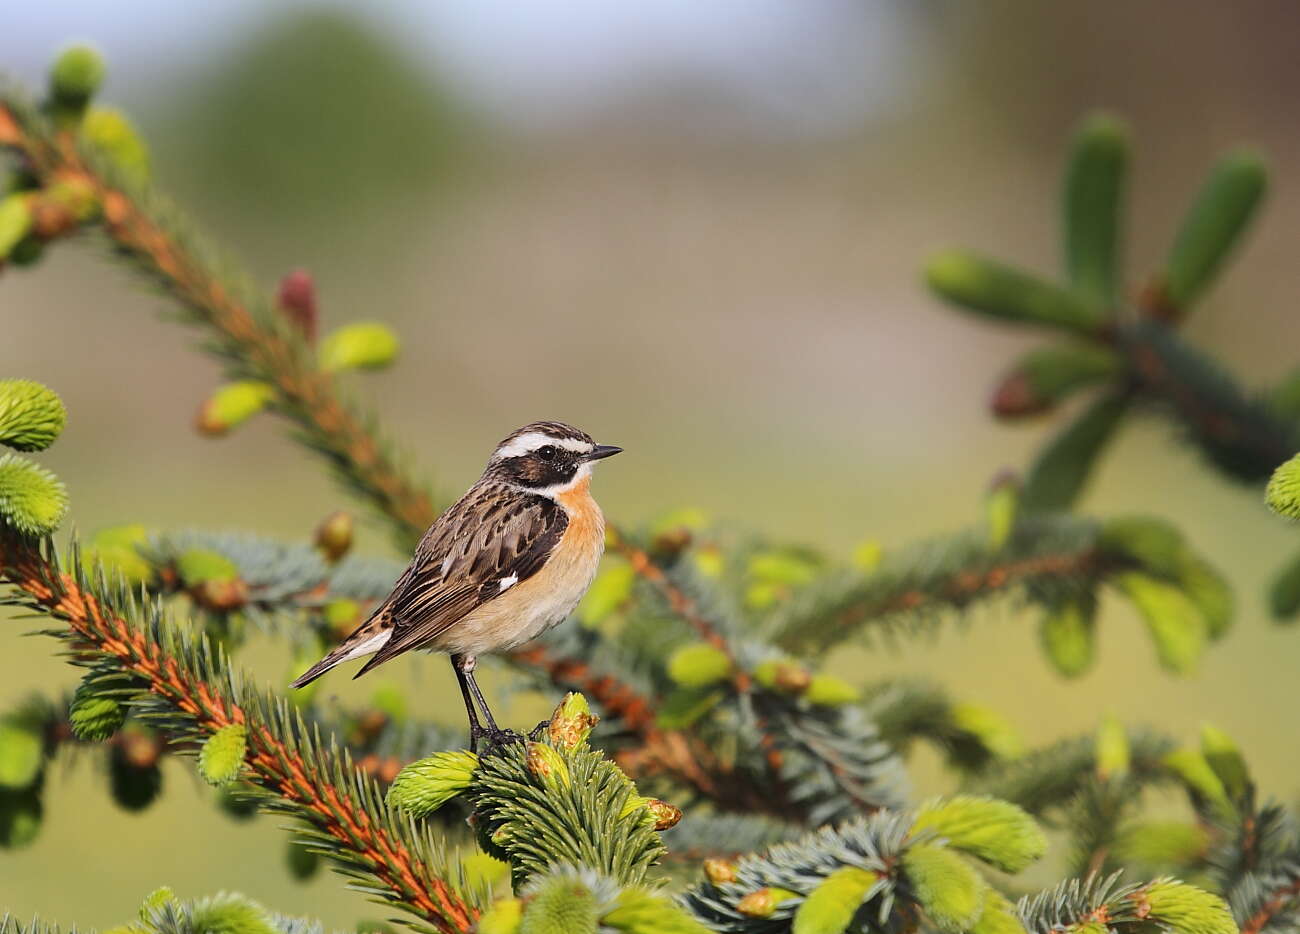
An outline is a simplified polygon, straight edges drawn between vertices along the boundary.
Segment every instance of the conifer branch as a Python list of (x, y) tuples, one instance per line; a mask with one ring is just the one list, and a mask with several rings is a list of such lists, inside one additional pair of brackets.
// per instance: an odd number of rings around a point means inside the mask
[(1090, 588), (1118, 564), (1098, 548), (1096, 524), (1065, 515), (1022, 520), (1005, 547), (994, 547), (983, 528), (920, 545), (885, 558), (879, 567), (869, 572), (837, 571), (799, 592), (773, 616), (768, 626), (778, 644), (790, 650), (827, 650), (868, 626), (888, 626), (900, 620), (946, 609), (965, 609), (975, 602), (1029, 588), (1048, 591)]
[(0, 144), (15, 150), (41, 182), (61, 181), (89, 188), (102, 212), (102, 227), (124, 259), (178, 301), (194, 324), (205, 328), (214, 339), (212, 346), (236, 378), (260, 380), (277, 388), (276, 409), (296, 425), (301, 440), (322, 455), (347, 486), (385, 515), (404, 544), (413, 543), (437, 515), (428, 492), (406, 474), (391, 447), (375, 436), (375, 418), (340, 400), (334, 379), (314, 361), (303, 337), (275, 312), (271, 298), (262, 294), (183, 224), (174, 208), (79, 144), (75, 134), (59, 132), (15, 91), (0, 88)]
[(127, 611), (101, 587), (92, 587), (76, 574), (61, 571), (49, 551), (9, 533), (0, 533), (0, 574), (26, 605), (66, 624), (77, 660), (83, 664), (96, 658), (105, 658), (148, 685), (148, 704), (144, 710), (180, 732), (204, 738), (236, 723), (247, 728), (246, 768), (251, 779), (267, 794), (265, 804), (303, 818), (312, 829), (313, 843), (334, 859), (343, 873), (372, 881), (367, 890), (386, 902), (414, 913), (440, 933), (468, 932), (478, 910), (436, 868), (427, 843), (384, 811), (372, 782), (355, 773), (347, 756), (325, 748), (284, 710), (239, 687), (239, 679), (202, 643), (193, 643), (156, 623), (143, 627), (132, 622)]
[(1251, 399), (1223, 370), (1189, 345), (1167, 326), (1145, 321), (1126, 332), (1123, 346), (1140, 389), (1153, 401), (1164, 404), (1173, 412), (1212, 462), (1230, 476), (1246, 482), (1261, 483), (1300, 446), (1300, 432), (1294, 422), (1287, 421), (1261, 399)]

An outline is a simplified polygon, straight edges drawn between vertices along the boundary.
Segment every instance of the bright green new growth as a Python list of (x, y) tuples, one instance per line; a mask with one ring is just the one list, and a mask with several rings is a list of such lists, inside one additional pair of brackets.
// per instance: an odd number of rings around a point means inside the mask
[(376, 322), (359, 322), (342, 327), (326, 336), (320, 346), (319, 358), (321, 367), (327, 371), (334, 372), (352, 369), (379, 369), (387, 366), (395, 360), (400, 349), (400, 343), (395, 333), (384, 324)]
[(1223, 158), (1214, 169), (1195, 201), (1177, 235), (1167, 262), (1164, 286), (1168, 304), (1183, 311), (1202, 294), (1248, 224), (1265, 190), (1267, 175), (1262, 159), (1252, 151), (1240, 150)]
[(148, 530), (142, 525), (131, 524), (102, 529), (96, 532), (83, 550), (84, 563), (87, 570), (101, 564), (108, 573), (121, 575), (128, 583), (137, 584), (150, 580), (153, 575), (153, 567), (140, 551), (141, 546), (147, 545), (149, 538)]
[(22, 790), (29, 787), (35, 782), (41, 771), (44, 758), (44, 744), (42, 736), (32, 725), (12, 719), (0, 721), (0, 789)]
[(150, 893), (143, 901), (138, 913), (139, 919), (147, 921), (151, 913), (177, 901), (176, 895), (170, 887), (162, 886)]
[(1046, 838), (1036, 822), (1021, 808), (1011, 803), (986, 796), (956, 795), (951, 797), (933, 799), (920, 807), (913, 827), (914, 831), (931, 830), (946, 841), (949, 847), (965, 852), (1006, 872), (1018, 872), (1042, 856), (1046, 849)]
[(120, 111), (114, 108), (92, 107), (82, 120), (81, 137), (97, 148), (114, 163), (119, 170), (139, 184), (150, 178), (151, 166), (148, 148), (136, 132), (128, 118)]
[(441, 752), (409, 764), (400, 771), (387, 793), (387, 802), (418, 819), (433, 813), (449, 801), (469, 788), (480, 759), (473, 753), (461, 750)]
[(1108, 520), (1103, 527), (1100, 543), (1108, 552), (1130, 558), (1147, 569), (1166, 576), (1176, 576), (1180, 569), (1182, 558), (1186, 550), (1182, 535), (1170, 524), (1162, 520), (1145, 516), (1126, 516)]
[(50, 88), (53, 97), (58, 104), (82, 107), (99, 88), (105, 77), (105, 66), (102, 56), (93, 48), (83, 45), (67, 48), (56, 60), (50, 72)]
[(199, 755), (199, 765), (200, 773), (209, 784), (220, 786), (235, 780), (239, 775), (242, 769), (247, 748), (247, 728), (242, 724), (230, 724), (217, 731), (204, 742)]
[(1207, 631), (1204, 617), (1194, 603), (1176, 586), (1148, 574), (1134, 571), (1118, 575), (1114, 580), (1116, 587), (1127, 596), (1144, 620), (1157, 650), (1157, 655), (1163, 667), (1174, 674), (1185, 675), (1192, 673), (1204, 649)]
[(1187, 550), (1181, 559), (1176, 578), (1186, 596), (1195, 604), (1205, 621), (1209, 638), (1213, 640), (1221, 638), (1231, 627), (1235, 610), (1235, 601), (1232, 589), (1224, 577), (1206, 561)]
[(239, 578), (239, 570), (229, 558), (214, 551), (196, 548), (185, 551), (176, 560), (177, 572), (185, 586), (192, 587), (208, 582), (225, 582)]
[(602, 927), (629, 934), (708, 934), (709, 929), (663, 897), (637, 888), (629, 888), (623, 890), (617, 897), (615, 906), (600, 918)]
[(1131, 765), (1131, 747), (1127, 731), (1118, 718), (1109, 714), (1101, 719), (1095, 737), (1095, 754), (1097, 775), (1104, 779), (1123, 776), (1129, 772)]
[(919, 903), (940, 930), (953, 934), (968, 931), (980, 918), (989, 887), (971, 865), (954, 850), (934, 844), (922, 843), (909, 847), (902, 855), (902, 866)]
[(18, 244), (27, 236), (34, 222), (27, 195), (22, 193), (15, 193), (0, 199), (0, 261), (9, 258)]
[(531, 899), (527, 904), (518, 930), (520, 934), (582, 934), (596, 931), (599, 914), (597, 903), (592, 891), (579, 879), (566, 873), (539, 879), (538, 884), (527, 889)]
[(1128, 132), (1122, 122), (1107, 114), (1097, 114), (1087, 119), (1074, 138), (1064, 186), (1064, 220), (1066, 271), (1072, 289), (1098, 309), (1110, 311), (1121, 289), (1118, 268), (1120, 210), (1128, 158)]
[(844, 866), (829, 874), (805, 899), (796, 911), (791, 934), (839, 934), (846, 931), (860, 907), (873, 893), (880, 880), (878, 873), (852, 866)]
[(74, 735), (85, 741), (103, 741), (112, 736), (122, 725), (125, 719), (125, 711), (121, 703), (113, 697), (98, 692), (90, 682), (83, 681), (78, 685), (69, 710), (69, 722)]
[(1268, 482), (1265, 495), (1268, 506), (1276, 512), (1289, 518), (1300, 519), (1300, 453), (1277, 468)]
[(494, 902), (480, 918), (478, 923), (477, 934), (516, 934), (521, 923), (524, 903), (518, 898), (505, 898)]
[(807, 688), (803, 694), (803, 698), (813, 705), (829, 707), (841, 707), (860, 702), (862, 695), (861, 691), (850, 683), (831, 675), (819, 674), (812, 677)]
[(1125, 827), (1117, 837), (1113, 845), (1113, 851), (1118, 859), (1125, 864), (1141, 866), (1162, 866), (1185, 865), (1204, 853), (1209, 842), (1209, 836), (1204, 828), (1184, 821), (1150, 821), (1131, 824)]
[(1019, 757), (1024, 751), (1023, 739), (1007, 718), (993, 709), (977, 704), (959, 702), (951, 705), (949, 713), (952, 726), (957, 730), (974, 738), (996, 759), (1013, 759)]
[(1206, 761), (1222, 783), (1227, 794), (1234, 800), (1242, 797), (1250, 787), (1251, 782), (1247, 766), (1239, 748), (1228, 734), (1209, 724), (1204, 724), (1201, 733), (1201, 749)]
[[(662, 857), (665, 847), (643, 807), (631, 805), (639, 798), (635, 786), (619, 768), (601, 753), (583, 744), (555, 749), (545, 741), (510, 746), (480, 760), (465, 795), (475, 814), (478, 839), (484, 850), (511, 865), (516, 887), (558, 865), (582, 866), (624, 885), (642, 885), (650, 868)], [(591, 814), (605, 815), (600, 822), (593, 822)]]
[(1025, 934), (1025, 929), (1009, 900), (995, 889), (990, 888), (986, 895), (983, 910), (978, 920), (970, 930), (972, 934)]
[(1043, 649), (1057, 671), (1067, 677), (1077, 677), (1090, 669), (1095, 659), (1096, 598), (1089, 594), (1065, 596), (1048, 609), (1040, 621), (1040, 633)]
[(952, 250), (933, 257), (926, 266), (925, 275), (929, 286), (942, 297), (959, 306), (994, 318), (1066, 329), (1084, 334), (1094, 333), (1103, 323), (1102, 315), (1075, 295), (1041, 279), (965, 251)]
[(576, 614), (583, 624), (592, 627), (600, 625), (631, 598), (636, 577), (634, 569), (626, 563), (610, 564), (601, 570), (584, 596), (577, 609)]
[(256, 380), (244, 380), (222, 385), (209, 397), (203, 408), (201, 426), (207, 433), (221, 433), (231, 430), (266, 408), (275, 399), (275, 389), (267, 383)]
[(28, 452), (40, 451), (50, 446), (61, 432), (66, 422), (66, 409), (60, 397), (50, 389), (37, 382), (21, 379), (0, 379), (0, 443), (16, 450)]
[[(189, 902), (181, 902), (168, 888), (162, 888), (150, 895), (140, 909), (139, 916), (145, 930), (151, 934), (180, 934), (185, 931), (194, 934), (283, 934), (263, 907), (243, 896), (225, 893)], [(140, 930), (134, 924), (131, 929)]]
[(684, 687), (703, 687), (726, 680), (731, 671), (731, 661), (724, 651), (708, 643), (700, 642), (682, 646), (673, 652), (667, 663), (668, 676), (675, 682)]
[(1222, 781), (1211, 767), (1200, 750), (1188, 748), (1182, 748), (1168, 753), (1162, 760), (1162, 764), (1181, 779), (1193, 794), (1208, 803), (1225, 810), (1230, 809), (1230, 802)]
[(1168, 925), (1181, 934), (1237, 934), (1238, 929), (1223, 899), (1209, 892), (1177, 881), (1167, 880), (1155, 882), (1138, 896), (1149, 909), (1149, 916), (1153, 919)]
[(1012, 535), (1019, 512), (1020, 491), (1018, 482), (1013, 477), (1005, 476), (996, 481), (985, 500), (985, 517), (988, 528), (990, 548), (999, 549), (1004, 547)]
[(35, 536), (51, 534), (57, 528), (66, 512), (68, 503), (66, 488), (54, 474), (30, 461), (13, 454), (0, 455), (0, 521), (24, 535)]

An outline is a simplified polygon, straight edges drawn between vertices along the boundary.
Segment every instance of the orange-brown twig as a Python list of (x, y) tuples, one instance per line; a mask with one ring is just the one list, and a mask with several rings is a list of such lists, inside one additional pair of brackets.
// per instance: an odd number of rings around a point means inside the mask
[(891, 595), (884, 600), (863, 602), (841, 609), (838, 616), (838, 624), (845, 626), (857, 625), (866, 620), (919, 609), (937, 603), (959, 606), (976, 599), (1015, 587), (1037, 578), (1073, 578), (1099, 573), (1107, 557), (1094, 547), (1080, 550), (1065, 551), (1010, 560), (986, 569), (958, 571), (951, 576), (947, 583), (934, 589), (911, 589)]
[(0, 534), (0, 577), (21, 592), (31, 604), (69, 625), (81, 655), (92, 652), (106, 656), (147, 683), (149, 692), (174, 710), (188, 715), (200, 732), (210, 734), (230, 724), (244, 724), (249, 731), (246, 764), (253, 781), (290, 804), (320, 832), (335, 840), (352, 865), (361, 866), (387, 890), (392, 901), (409, 909), (446, 934), (469, 932), (477, 912), (416, 852), (367, 810), (355, 791), (330, 780), (336, 765), (322, 749), (316, 762), (303, 761), (296, 742), (249, 712), (229, 695), (224, 685), (195, 677), (184, 662), (80, 585), (74, 576), (61, 572), (31, 542)]
[(1276, 890), (1273, 896), (1253, 915), (1241, 925), (1240, 934), (1259, 934), (1276, 915), (1289, 903), (1300, 895), (1300, 879), (1296, 879), (1288, 884)]

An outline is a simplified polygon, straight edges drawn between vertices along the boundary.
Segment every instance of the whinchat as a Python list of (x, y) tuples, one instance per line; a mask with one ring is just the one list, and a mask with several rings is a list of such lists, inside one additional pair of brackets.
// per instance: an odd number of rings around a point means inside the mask
[(408, 650), (425, 649), (449, 653), (469, 717), (472, 750), (482, 737), (497, 745), (515, 736), (499, 729), (474, 677), (477, 655), (507, 650), (532, 640), (564, 620), (574, 609), (592, 581), (604, 549), (604, 518), (590, 491), (593, 463), (623, 450), (616, 446), (596, 444), (588, 434), (561, 422), (542, 421), (526, 425), (506, 437), (495, 449), (480, 479), (425, 532), (408, 567), (368, 619), (292, 684), (301, 688), (342, 662), (371, 655), (356, 677)]

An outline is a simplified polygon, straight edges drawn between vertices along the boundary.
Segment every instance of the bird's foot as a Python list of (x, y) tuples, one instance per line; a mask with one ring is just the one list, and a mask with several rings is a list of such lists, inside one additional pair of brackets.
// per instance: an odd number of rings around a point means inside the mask
[(526, 737), (512, 730), (493, 729), (478, 727), (471, 732), (471, 749), (476, 751), (482, 740), (484, 748), (484, 755), (503, 751), (506, 746), (516, 743), (524, 744), (528, 741)]
[(529, 741), (539, 741), (550, 725), (550, 719), (539, 722), (528, 735)]

